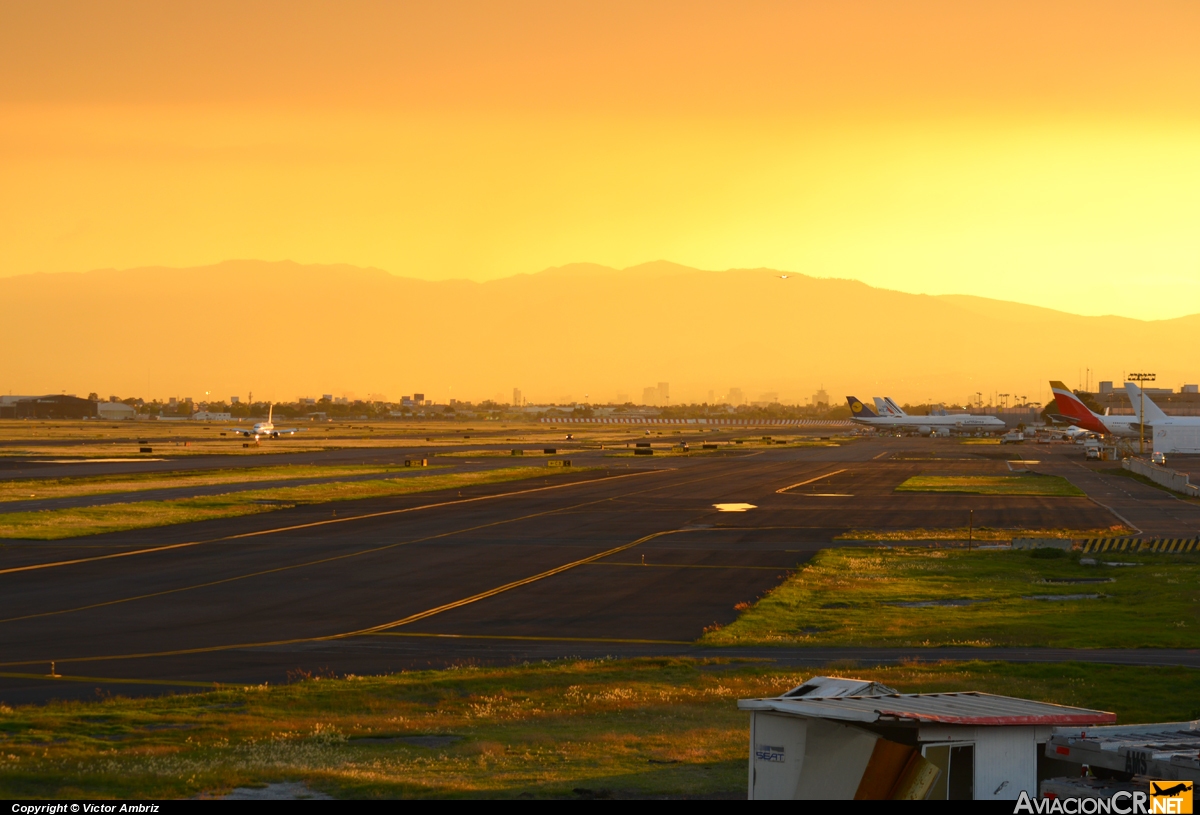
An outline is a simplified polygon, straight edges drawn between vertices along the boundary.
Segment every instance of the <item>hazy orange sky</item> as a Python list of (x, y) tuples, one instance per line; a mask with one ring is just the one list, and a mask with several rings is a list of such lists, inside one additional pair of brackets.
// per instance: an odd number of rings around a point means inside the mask
[(366, 265), (413, 277), (490, 279), (583, 260), (621, 267), (660, 258), (708, 269), (767, 266), (915, 292), (979, 294), (1091, 314), (1167, 317), (1200, 311), (1200, 3), (1181, 2), (628, 2), (40, 2), (10, 0), (0, 10), (0, 275), (148, 265), (194, 266), (237, 257)]

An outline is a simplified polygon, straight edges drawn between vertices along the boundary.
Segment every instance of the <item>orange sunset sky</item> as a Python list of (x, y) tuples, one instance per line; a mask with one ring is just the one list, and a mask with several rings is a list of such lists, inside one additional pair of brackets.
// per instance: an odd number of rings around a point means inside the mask
[(1200, 8), (1197, 2), (716, 2), (159, 2), (11, 2), (0, 4), (0, 276), (150, 265), (189, 266), (236, 258), (372, 265), (402, 276), (487, 280), (583, 260), (620, 268), (660, 258), (704, 269), (766, 266), (914, 292), (975, 294), (1091, 314), (1157, 318), (1200, 312)]

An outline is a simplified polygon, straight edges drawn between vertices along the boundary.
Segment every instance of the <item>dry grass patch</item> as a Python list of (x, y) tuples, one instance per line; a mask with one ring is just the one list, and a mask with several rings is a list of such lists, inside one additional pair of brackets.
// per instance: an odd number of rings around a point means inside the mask
[(0, 482), (0, 502), (71, 497), (151, 490), (279, 480), (329, 478), (388, 473), (405, 470), (403, 466), (347, 465), (330, 466), (285, 465), (206, 471), (187, 471), (48, 479), (34, 479)]
[[(222, 495), (160, 501), (133, 502), (91, 507), (0, 514), (0, 538), (49, 540), (261, 513), (301, 505), (386, 497), (542, 477), (547, 478), (558, 474), (544, 467), (512, 467), (480, 472), (452, 473), (404, 478), (341, 482), (238, 492)], [(571, 472), (580, 472), (585, 468), (573, 468)]]
[(817, 673), (841, 673), (875, 679), (905, 691), (977, 690), (1116, 711), (1122, 724), (1200, 715), (1179, 701), (1200, 699), (1200, 673), (1186, 669), (1077, 665), (1015, 665), (977, 662), (875, 667), (842, 664), (800, 672), (752, 661), (647, 659), (561, 662), (313, 680), (282, 686), (248, 686), (192, 695), (63, 703), (0, 709), (0, 795), (6, 798), (168, 798), (218, 795), (236, 787), (295, 780), (339, 797), (531, 797), (630, 796), (744, 796), (748, 718), (735, 707), (738, 698), (776, 695)]

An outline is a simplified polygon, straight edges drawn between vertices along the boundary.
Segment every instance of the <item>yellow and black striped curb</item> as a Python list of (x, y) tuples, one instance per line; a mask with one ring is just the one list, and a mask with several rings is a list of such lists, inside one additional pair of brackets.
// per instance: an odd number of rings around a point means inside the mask
[(1095, 538), (1084, 540), (1082, 548), (1082, 553), (1119, 552), (1180, 553), (1200, 552), (1200, 538), (1127, 538)]

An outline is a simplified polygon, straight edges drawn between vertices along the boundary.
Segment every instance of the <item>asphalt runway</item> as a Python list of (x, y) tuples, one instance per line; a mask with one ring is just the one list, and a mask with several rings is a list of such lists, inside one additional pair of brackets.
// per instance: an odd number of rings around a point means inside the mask
[[(950, 440), (878, 438), (838, 447), (750, 448), (690, 457), (619, 458), (590, 453), (595, 470), (467, 489), (285, 509), (258, 515), (54, 542), (9, 542), (0, 549), (0, 699), (12, 703), (109, 693), (151, 693), (222, 683), (255, 684), (309, 674), (377, 673), (452, 664), (581, 656), (721, 653), (793, 661), (838, 659), (845, 649), (764, 649), (703, 651), (692, 645), (706, 626), (735, 620), (734, 605), (760, 597), (839, 534), (855, 529), (961, 527), (973, 509), (976, 526), (1108, 526), (1112, 513), (1089, 499), (896, 494), (893, 488), (913, 473), (1009, 472), (1005, 461), (970, 454)], [(932, 654), (928, 651), (850, 649), (880, 661)], [(1111, 661), (1136, 658), (1125, 652), (1054, 652)], [(1194, 664), (1197, 655), (1162, 653), (1155, 658), (1169, 664)], [(1005, 648), (1012, 658), (1042, 659), (1051, 652)], [(714, 504), (752, 504), (743, 512), (718, 511)]]
[(1140, 534), (1150, 537), (1175, 538), (1200, 537), (1200, 504), (1182, 499), (1165, 490), (1150, 486), (1128, 477), (1107, 475), (1106, 471), (1119, 471), (1120, 465), (1114, 462), (1084, 462), (1075, 447), (1054, 448), (1039, 469), (1045, 472), (1063, 476), (1085, 492), (1093, 501), (1109, 510), (1122, 521)]

